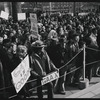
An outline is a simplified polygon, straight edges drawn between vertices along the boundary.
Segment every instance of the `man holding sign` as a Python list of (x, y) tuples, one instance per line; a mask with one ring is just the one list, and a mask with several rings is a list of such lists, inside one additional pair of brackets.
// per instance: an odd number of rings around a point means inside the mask
[[(33, 76), (37, 78), (37, 86), (38, 84), (37, 90), (37, 94), (39, 99), (43, 98), (42, 89), (42, 85), (46, 84), (48, 92), (48, 98), (51, 99), (53, 98), (53, 85), (51, 81), (52, 81), (58, 78), (59, 76), (58, 70), (55, 66), (51, 61), (47, 53), (44, 49), (45, 45), (43, 45), (43, 42), (39, 40), (36, 41), (32, 43), (32, 47), (33, 51), (31, 57), (30, 55), (31, 61), (31, 72)], [(52, 72), (52, 74), (48, 75), (46, 75), (50, 73)], [(53, 74), (53, 71), (57, 71), (58, 72), (54, 72)]]

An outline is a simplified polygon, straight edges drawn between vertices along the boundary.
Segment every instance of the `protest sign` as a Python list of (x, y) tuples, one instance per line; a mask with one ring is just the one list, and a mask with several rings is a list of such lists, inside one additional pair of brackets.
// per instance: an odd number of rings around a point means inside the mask
[(1, 14), (0, 17), (6, 19), (7, 21), (9, 17), (9, 13), (2, 11), (1, 10)]
[(30, 13), (30, 19), (36, 21), (37, 23), (37, 15), (33, 13)]
[(26, 14), (24, 13), (18, 13), (17, 16), (18, 16), (18, 20), (26, 20)]
[(14, 86), (17, 93), (20, 91), (25, 84), (29, 78), (30, 77), (30, 73), (29, 60), (29, 56), (27, 55), (23, 61), (11, 72), (13, 73), (11, 73)]
[(30, 13), (30, 17), (31, 25), (31, 32), (32, 30), (34, 35), (35, 33), (37, 36), (38, 32), (38, 27), (37, 22), (37, 18), (36, 14)]
[(59, 74), (56, 70), (55, 72), (53, 72), (44, 77), (43, 76), (43, 80), (41, 82), (42, 85), (46, 84), (50, 82), (59, 78)]

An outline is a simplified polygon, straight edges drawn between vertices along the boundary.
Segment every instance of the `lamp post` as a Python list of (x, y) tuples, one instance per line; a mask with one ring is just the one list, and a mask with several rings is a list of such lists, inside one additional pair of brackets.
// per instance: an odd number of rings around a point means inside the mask
[(17, 13), (21, 13), (22, 12), (21, 7), (21, 2), (12, 2), (12, 16), (14, 21), (16, 22), (18, 20), (17, 15)]
[(83, 47), (84, 45), (83, 50), (83, 82), (85, 79), (85, 58), (86, 60), (85, 55), (86, 51), (85, 50), (85, 46), (86, 48), (85, 44), (84, 42), (84, 44)]

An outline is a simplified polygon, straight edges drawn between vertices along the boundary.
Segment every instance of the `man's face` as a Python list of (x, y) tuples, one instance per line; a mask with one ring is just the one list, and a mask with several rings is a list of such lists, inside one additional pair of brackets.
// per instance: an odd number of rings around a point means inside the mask
[(3, 45), (8, 49), (10, 48), (11, 44), (10, 42), (7, 43)]
[(18, 52), (18, 56), (24, 58), (26, 56), (27, 52), (28, 51), (22, 50)]
[(75, 36), (74, 39), (76, 42), (79, 42), (80, 37), (79, 36)]
[(94, 33), (95, 36), (97, 36), (97, 30), (95, 30)]

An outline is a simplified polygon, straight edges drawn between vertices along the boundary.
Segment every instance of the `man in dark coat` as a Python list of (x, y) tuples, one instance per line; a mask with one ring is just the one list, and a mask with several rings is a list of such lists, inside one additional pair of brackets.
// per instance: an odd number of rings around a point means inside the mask
[(64, 35), (61, 35), (60, 40), (59, 38), (59, 43), (56, 47), (57, 50), (54, 49), (54, 53), (55, 51), (54, 55), (52, 51), (52, 55), (56, 56), (55, 57), (55, 60), (52, 60), (57, 68), (61, 68), (60, 71), (59, 69), (60, 79), (59, 77), (58, 82), (56, 86), (55, 93), (58, 94), (65, 94), (66, 93), (65, 90), (65, 83), (66, 75), (65, 75), (68, 68), (67, 66), (66, 66), (62, 68), (61, 69), (62, 66), (67, 63), (67, 56), (66, 43), (66, 39)]
[[(35, 76), (37, 79), (37, 85), (40, 87), (37, 87), (37, 94), (39, 99), (42, 99), (43, 97), (42, 89), (41, 82), (42, 78), (53, 71), (58, 71), (58, 70), (52, 62), (49, 57), (47, 53), (44, 49), (43, 46), (44, 48), (43, 42), (39, 40), (38, 40), (32, 43), (32, 45), (33, 51), (31, 57), (30, 55), (31, 59), (31, 72), (34, 78)], [(53, 86), (52, 82), (50, 82), (46, 84), (48, 92), (48, 99), (52, 99), (53, 97)]]
[[(80, 39), (79, 34), (77, 34), (75, 30), (71, 30), (69, 33), (69, 40), (67, 44), (68, 57), (68, 61), (69, 61), (80, 51), (79, 46), (79, 41)], [(73, 84), (76, 79), (78, 80), (79, 78), (80, 71), (79, 70), (77, 71), (72, 73), (66, 76), (67, 78), (68, 81), (69, 79), (69, 85), (71, 82), (71, 85), (75, 85)], [(75, 68), (76, 68), (79, 63), (78, 59), (77, 61), (78, 57), (78, 56), (72, 60), (69, 64), (70, 67), (68, 68), (69, 70), (70, 71), (74, 69)], [(77, 63), (78, 63), (77, 65), (76, 63)]]

